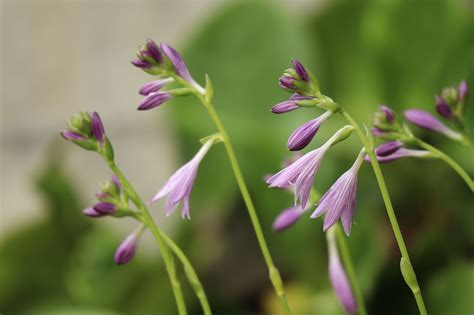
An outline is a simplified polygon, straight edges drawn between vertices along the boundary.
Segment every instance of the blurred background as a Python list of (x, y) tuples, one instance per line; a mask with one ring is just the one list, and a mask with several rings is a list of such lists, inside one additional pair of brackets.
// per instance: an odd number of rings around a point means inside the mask
[[(194, 77), (202, 84), (205, 72), (211, 76), (215, 92), (215, 105), (231, 135), (276, 262), (284, 278), (288, 297), (295, 314), (342, 314), (327, 277), (327, 254), (321, 220), (302, 219), (291, 230), (278, 234), (270, 230), (275, 215), (292, 204), (292, 197), (280, 190), (269, 190), (261, 178), (280, 169), (280, 161), (289, 156), (285, 146), (288, 135), (297, 125), (310, 119), (311, 112), (302, 110), (282, 116), (271, 115), (268, 108), (289, 96), (278, 88), (277, 79), (296, 57), (317, 74), (324, 94), (331, 96), (363, 123), (370, 124), (371, 113), (383, 102), (399, 112), (412, 106), (434, 111), (434, 97), (445, 85), (455, 85), (464, 78), (474, 88), (474, 32), (473, 3), (468, 0), (368, 1), (339, 0), (262, 1), (172, 0), (154, 1), (44, 1), (2, 0), (1, 5), (1, 67), (0, 312), (5, 315), (66, 314), (175, 314), (176, 310), (161, 259), (148, 232), (142, 240), (136, 258), (126, 266), (115, 266), (112, 256), (119, 242), (136, 227), (132, 221), (110, 219), (92, 220), (82, 216), (81, 210), (92, 203), (100, 182), (111, 176), (99, 157), (61, 139), (58, 134), (72, 114), (81, 110), (98, 110), (115, 147), (118, 162), (144, 199), (150, 198), (176, 168), (191, 157), (199, 147), (198, 139), (214, 131), (209, 118), (194, 98), (180, 98), (153, 111), (137, 112), (138, 88), (152, 78), (129, 65), (137, 47), (147, 38), (169, 43), (181, 50)], [(438, 161), (404, 160), (382, 166), (430, 314), (474, 314), (474, 235), (473, 196), (452, 170)], [(183, 221), (178, 214), (165, 218), (161, 203), (150, 207), (159, 226), (168, 231), (187, 253), (201, 277), (215, 314), (279, 314), (281, 308), (276, 300), (244, 206), (222, 147), (215, 147), (201, 165), (191, 203), (192, 221)], [(370, 167), (364, 167), (360, 173), (356, 222), (348, 242), (370, 314), (417, 314), (416, 305), (399, 272), (399, 253)], [(360, 147), (354, 136), (329, 152), (314, 186), (322, 192), (350, 166)], [(449, 153), (473, 175), (473, 153), (441, 137), (417, 130), (419, 136)], [(344, 123), (338, 117), (325, 124), (310, 147), (316, 147)], [(200, 314), (199, 305), (181, 273), (190, 314)], [(468, 131), (474, 137), (474, 104), (472, 96), (466, 108)]]

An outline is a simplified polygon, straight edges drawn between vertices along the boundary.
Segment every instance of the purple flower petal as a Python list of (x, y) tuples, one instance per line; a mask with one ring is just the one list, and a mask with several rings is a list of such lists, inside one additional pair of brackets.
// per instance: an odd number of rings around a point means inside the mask
[(133, 233), (123, 240), (117, 249), (115, 253), (114, 259), (116, 264), (119, 265), (125, 264), (129, 262), (135, 255), (137, 244), (137, 237), (135, 233)]
[(92, 133), (95, 139), (102, 145), (104, 144), (105, 134), (105, 132), (103, 124), (101, 119), (98, 113), (96, 112), (91, 112), (90, 115), (91, 121), (91, 125)]
[(462, 138), (462, 135), (450, 129), (431, 114), (425, 111), (416, 109), (405, 110), (404, 114), (405, 118), (412, 123), (420, 127), (440, 133), (441, 133), (449, 137), (454, 139), (458, 139)]
[(332, 113), (330, 111), (326, 111), (325, 113), (315, 119), (311, 120), (298, 127), (290, 136), (288, 140), (287, 146), (290, 151), (298, 151), (304, 148), (309, 144), (316, 134), (322, 124), (330, 117)]

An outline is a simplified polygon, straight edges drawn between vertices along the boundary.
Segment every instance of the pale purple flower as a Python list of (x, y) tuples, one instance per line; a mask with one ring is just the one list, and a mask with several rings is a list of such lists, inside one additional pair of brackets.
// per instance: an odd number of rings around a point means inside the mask
[(309, 144), (316, 134), (322, 124), (332, 115), (332, 111), (326, 111), (325, 113), (318, 117), (303, 124), (293, 131), (288, 140), (287, 146), (290, 151), (298, 151), (304, 148)]
[(301, 63), (301, 62), (295, 59), (292, 60), (293, 67), (296, 72), (301, 79), (301, 80), (305, 81), (309, 81), (309, 76), (307, 71)]
[(146, 96), (153, 92), (157, 92), (162, 88), (167, 85), (173, 82), (175, 80), (172, 78), (163, 78), (165, 79), (161, 79), (150, 82), (142, 86), (139, 91), (140, 94)]
[(347, 276), (341, 261), (335, 241), (328, 242), (329, 260), (329, 264), (328, 268), (329, 274), (329, 278), (334, 291), (336, 295), (343, 307), (346, 313), (351, 314), (356, 314), (358, 310), (358, 307)]
[(395, 119), (395, 115), (394, 113), (388, 106), (384, 105), (380, 105), (379, 108), (379, 109), (385, 116), (388, 122), (393, 123)]
[(131, 234), (121, 242), (115, 253), (114, 259), (116, 264), (119, 265), (125, 264), (129, 262), (135, 255), (136, 250), (137, 246), (137, 236), (135, 232)]
[(208, 140), (201, 148), (195, 156), (191, 160), (176, 171), (160, 189), (158, 192), (149, 202), (150, 203), (154, 202), (163, 197), (168, 195), (165, 205), (165, 209), (166, 215), (170, 215), (181, 201), (183, 203), (182, 212), (182, 217), (190, 219), (189, 206), (190, 198), (193, 186), (197, 173), (198, 168), (200, 163), (212, 145), (214, 140)]
[(87, 139), (81, 135), (69, 130), (62, 130), (61, 129), (60, 134), (64, 139), (71, 141), (83, 141)]
[(404, 112), (405, 118), (412, 123), (420, 127), (440, 133), (445, 135), (450, 138), (458, 140), (462, 138), (462, 135), (455, 131), (451, 129), (445, 125), (430, 113), (422, 110), (416, 109), (409, 109)]
[(281, 212), (276, 218), (273, 223), (272, 227), (274, 231), (278, 231), (279, 232), (285, 230), (290, 227), (298, 221), (299, 219), (305, 212), (301, 206), (297, 205), (286, 209)]
[(377, 156), (385, 156), (390, 155), (402, 148), (404, 144), (403, 142), (395, 140), (396, 141), (389, 141), (380, 145), (380, 146), (375, 149), (375, 152)]
[(436, 98), (436, 109), (439, 114), (447, 119), (451, 119), (453, 115), (452, 109), (442, 96), (437, 95)]
[(90, 217), (101, 217), (106, 215), (108, 215), (97, 211), (92, 207), (90, 207), (85, 209), (84, 209), (82, 213), (87, 216)]
[(104, 142), (105, 136), (105, 132), (103, 124), (101, 119), (97, 112), (91, 112), (90, 115), (91, 121), (91, 125), (92, 133), (95, 139), (102, 145)]
[(113, 213), (116, 211), (116, 207), (113, 203), (107, 202), (97, 202), (93, 207), (93, 208), (95, 211), (104, 215), (108, 215)]
[(141, 101), (137, 109), (140, 110), (148, 110), (156, 107), (164, 103), (174, 97), (170, 93), (164, 92), (151, 92)]
[[(380, 163), (386, 163), (394, 161), (402, 158), (411, 157), (427, 157), (431, 155), (432, 154), (428, 151), (422, 150), (418, 150), (403, 148), (401, 148), (396, 151), (388, 155), (384, 156), (377, 156), (377, 161)], [(370, 162), (370, 158), (366, 155), (364, 159), (365, 159), (366, 162)]]
[(179, 53), (172, 47), (162, 42), (160, 45), (161, 50), (173, 66), (175, 73), (189, 83), (201, 93), (202, 95), (205, 91), (192, 77), (183, 59)]
[(466, 81), (464, 80), (462, 81), (461, 81), (458, 87), (458, 101), (460, 102), (464, 101), (468, 93), (468, 86)]
[(364, 159), (364, 151), (361, 152), (350, 169), (340, 176), (327, 192), (322, 196), (315, 210), (311, 216), (312, 219), (316, 218), (326, 213), (323, 225), (323, 230), (325, 231), (336, 223), (340, 219), (346, 235), (350, 235), (353, 216), (355, 211), (356, 201), (357, 178), (358, 172)]

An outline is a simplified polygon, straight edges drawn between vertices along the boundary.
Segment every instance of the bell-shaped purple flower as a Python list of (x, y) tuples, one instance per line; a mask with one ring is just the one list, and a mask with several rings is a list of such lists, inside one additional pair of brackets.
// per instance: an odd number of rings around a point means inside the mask
[(290, 151), (297, 151), (301, 150), (307, 146), (312, 140), (316, 134), (322, 124), (332, 115), (332, 111), (326, 111), (325, 113), (315, 119), (309, 121), (300, 126), (296, 129), (294, 131), (290, 136), (288, 140), (287, 146)]
[[(394, 161), (402, 158), (413, 157), (420, 157), (418, 158), (428, 157), (432, 155), (432, 153), (428, 151), (424, 150), (418, 150), (403, 148), (401, 148), (396, 151), (390, 154), (383, 156), (378, 155), (376, 160), (380, 163), (386, 163)], [(370, 162), (370, 158), (367, 154), (364, 158), (366, 162)]]
[(376, 155), (379, 156), (385, 156), (390, 155), (394, 153), (403, 147), (404, 143), (400, 141), (394, 140), (396, 141), (390, 141), (382, 144), (378, 147), (375, 150)]
[(116, 264), (119, 265), (125, 264), (129, 262), (135, 255), (136, 250), (137, 246), (137, 242), (138, 238), (135, 232), (131, 234), (121, 242), (115, 253), (114, 259)]
[(205, 91), (192, 77), (183, 59), (179, 53), (172, 47), (162, 42), (160, 45), (161, 50), (163, 53), (173, 66), (175, 73), (189, 83), (201, 93), (204, 93)]
[(96, 112), (91, 112), (90, 115), (91, 121), (91, 125), (92, 133), (95, 139), (102, 145), (103, 145), (105, 137), (105, 132), (103, 124), (101, 119), (98, 113)]
[(293, 59), (292, 62), (293, 67), (296, 72), (302, 81), (309, 81), (309, 75), (307, 71), (301, 63), (301, 62), (295, 59)]
[(404, 114), (405, 118), (412, 123), (420, 127), (440, 133), (445, 135), (453, 139), (458, 140), (462, 138), (462, 135), (448, 127), (431, 114), (425, 111), (416, 109), (405, 110)]
[(323, 225), (323, 230), (325, 231), (335, 224), (340, 218), (346, 235), (350, 235), (353, 216), (355, 211), (356, 201), (357, 178), (358, 172), (363, 162), (365, 153), (364, 153), (363, 149), (350, 169), (340, 176), (327, 192), (322, 196), (315, 210), (311, 216), (312, 219), (316, 218), (326, 213)]
[(329, 272), (329, 278), (334, 291), (338, 299), (342, 305), (346, 313), (351, 314), (357, 314), (358, 308), (349, 280), (343, 266), (340, 258), (335, 240), (328, 240), (329, 262), (328, 270)]
[(164, 92), (151, 92), (141, 101), (137, 109), (140, 110), (148, 110), (156, 107), (164, 103), (174, 97), (170, 93)]
[(171, 83), (174, 82), (174, 78), (163, 78), (165, 79), (161, 79), (150, 82), (142, 86), (139, 91), (140, 94), (146, 96), (153, 92), (157, 92), (162, 88)]
[(453, 112), (450, 106), (449, 105), (442, 96), (437, 95), (436, 98), (436, 109), (438, 113), (442, 116), (447, 119), (451, 119), (453, 116)]
[(286, 209), (281, 212), (276, 218), (273, 223), (272, 227), (274, 231), (276, 231), (280, 232), (287, 229), (296, 223), (299, 219), (305, 212), (302, 207), (298, 205)]
[(183, 203), (182, 212), (182, 217), (190, 219), (189, 206), (190, 198), (193, 186), (197, 173), (198, 168), (200, 163), (212, 145), (214, 140), (210, 140), (205, 143), (194, 157), (194, 158), (177, 170), (160, 189), (158, 192), (149, 202), (150, 203), (154, 202), (163, 197), (168, 195), (165, 205), (165, 209), (166, 215), (170, 215), (181, 201)]

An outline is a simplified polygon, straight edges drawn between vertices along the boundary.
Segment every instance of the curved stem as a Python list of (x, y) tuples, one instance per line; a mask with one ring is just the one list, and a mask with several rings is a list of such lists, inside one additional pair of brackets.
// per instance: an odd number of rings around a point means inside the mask
[(450, 157), (446, 154), (433, 146), (417, 138), (414, 138), (416, 144), (422, 148), (427, 150), (433, 153), (437, 157), (442, 160), (450, 166), (466, 183), (471, 190), (474, 191), (474, 182), (464, 169), (455, 161)]
[[(342, 110), (341, 111), (342, 116), (354, 127), (357, 134), (366, 150), (371, 162), (372, 167), (384, 202), (391, 226), (393, 231), (402, 256), (409, 262), (411, 262), (408, 251), (405, 244), (393, 207), (382, 171), (375, 155), (373, 146), (369, 141), (360, 127), (350, 115), (346, 111)], [(414, 293), (420, 314), (425, 315), (427, 314), (426, 308), (420, 290)]]
[(173, 290), (179, 314), (182, 315), (186, 315), (187, 313), (186, 307), (183, 294), (180, 283), (177, 277), (176, 270), (173, 257), (165, 243), (162, 234), (156, 225), (145, 205), (125, 176), (113, 161), (111, 162), (105, 159), (114, 173), (120, 180), (125, 190), (134, 204), (142, 215), (143, 223), (146, 224), (152, 233), (155, 239), (163, 258), (165, 265)]
[(223, 142), (236, 180), (240, 190), (249, 214), (258, 242), (262, 253), (269, 271), (269, 277), (274, 287), (276, 293), (286, 314), (291, 314), (291, 312), (285, 295), (283, 283), (279, 271), (275, 266), (263, 233), (261, 225), (259, 220), (252, 200), (243, 176), (233, 147), (227, 132), (217, 113), (212, 105), (202, 94), (196, 93), (197, 96), (207, 110), (211, 118), (222, 137)]
[(346, 269), (347, 275), (356, 299), (358, 307), (358, 314), (362, 315), (366, 315), (367, 312), (360, 287), (358, 283), (349, 250), (347, 245), (346, 238), (339, 224), (334, 225), (336, 232), (336, 239), (339, 246), (339, 250), (344, 265)]

